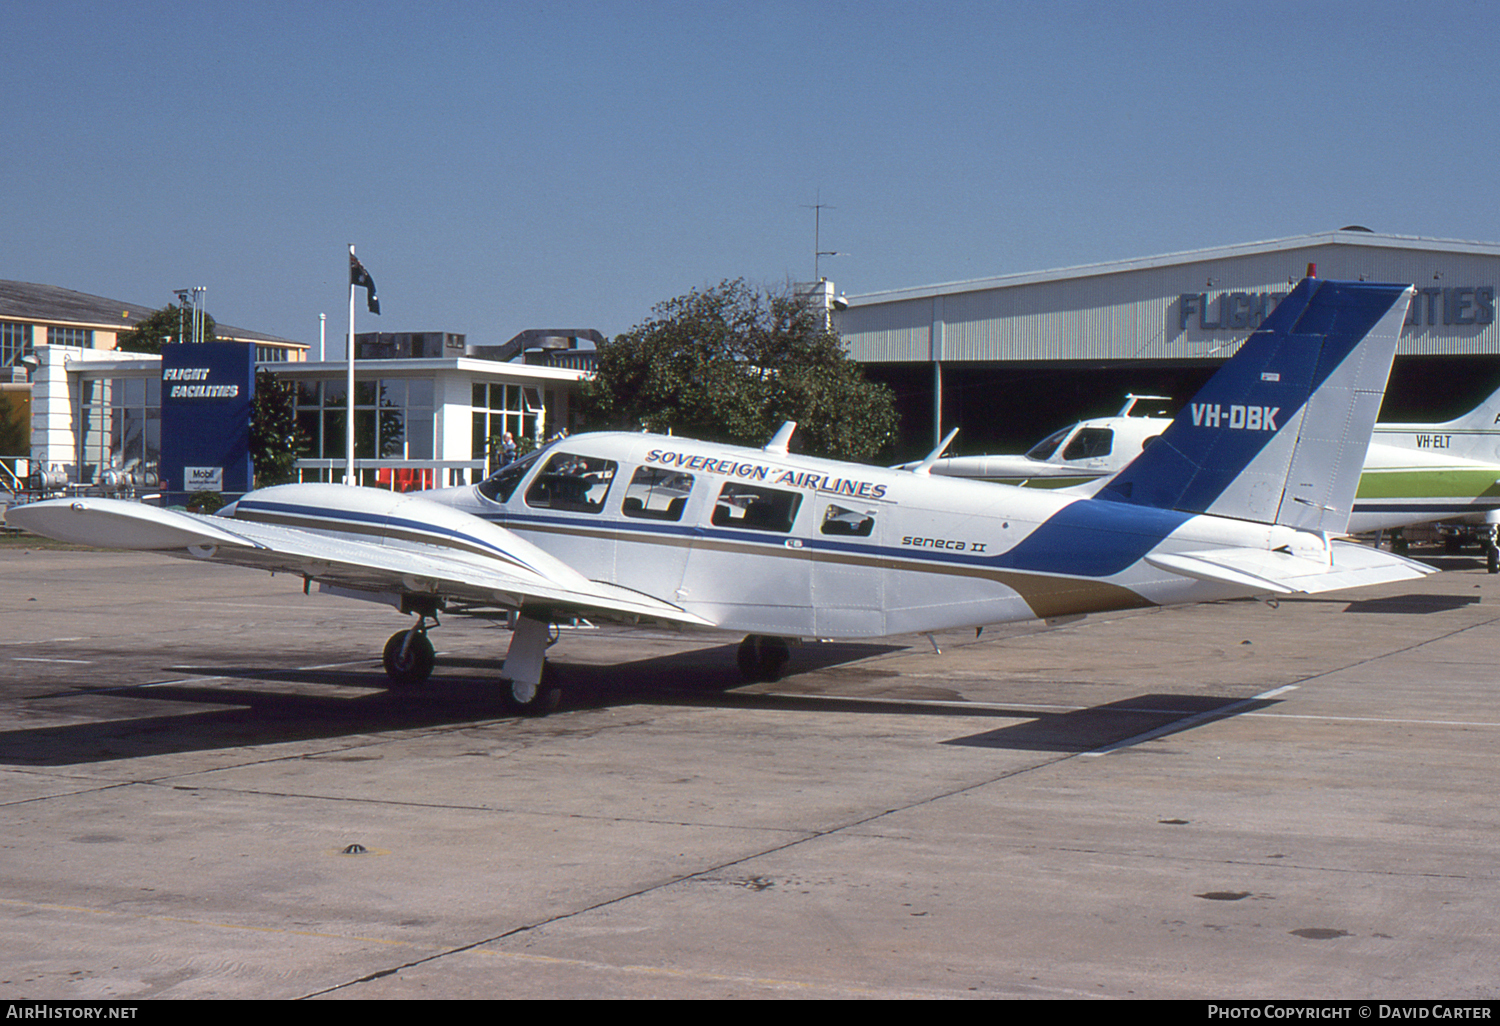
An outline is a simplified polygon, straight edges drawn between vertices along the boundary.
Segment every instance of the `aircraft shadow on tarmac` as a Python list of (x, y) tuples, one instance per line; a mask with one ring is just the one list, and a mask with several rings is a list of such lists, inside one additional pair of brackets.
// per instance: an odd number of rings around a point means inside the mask
[(1276, 699), (1244, 699), (1220, 696), (1149, 694), (1096, 706), (1034, 717), (1026, 722), (944, 742), (948, 745), (1046, 752), (1073, 753), (1127, 746), (1134, 739), (1165, 736), (1212, 722), (1280, 704)]
[(1450, 611), (1479, 603), (1479, 596), (1464, 596), (1416, 593), (1353, 601), (1348, 602), (1345, 612), (1358, 613), (1379, 613), (1424, 614)]
[(1280, 601), (1294, 602), (1301, 605), (1316, 604), (1343, 606), (1346, 613), (1372, 613), (1421, 614), (1447, 612), (1481, 603), (1480, 596), (1414, 593), (1368, 599), (1352, 600), (1341, 597), (1327, 597), (1316, 595), (1301, 595)]
[[(205, 680), (43, 696), (68, 699), (73, 714), (98, 716), (89, 721), (0, 732), (0, 765), (55, 766), (341, 737), (514, 718), (501, 697), (498, 660), (439, 657), (437, 674), (422, 688), (388, 690), (381, 670), (290, 670), (237, 666), (193, 667)], [(898, 650), (900, 646), (872, 644), (824, 644), (804, 647), (794, 655), (783, 691), (778, 684), (746, 685), (736, 666), (734, 645), (717, 646), (618, 664), (554, 663), (565, 686), (562, 711), (644, 704), (881, 715), (1020, 719), (1024, 722), (943, 742), (951, 745), (1050, 752), (1087, 752), (1153, 731), (1168, 732), (1270, 704), (1223, 697), (1151, 694), (1092, 708), (1042, 713), (1031, 707), (976, 706), (958, 699), (939, 701), (813, 693), (791, 694), (796, 676)], [(177, 704), (173, 711), (148, 717), (121, 717), (122, 701)], [(97, 695), (105, 706), (91, 712), (87, 703)], [(260, 682), (261, 687), (223, 683), (237, 680)], [(298, 685), (318, 687), (317, 693), (296, 692)], [(343, 689), (363, 692), (352, 698), (336, 692)]]

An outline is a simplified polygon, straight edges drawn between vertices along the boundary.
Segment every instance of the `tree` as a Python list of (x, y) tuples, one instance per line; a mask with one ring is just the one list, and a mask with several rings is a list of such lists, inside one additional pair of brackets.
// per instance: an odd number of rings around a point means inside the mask
[(293, 481), (295, 476), (294, 462), (308, 447), (295, 419), (294, 386), (281, 382), (269, 371), (261, 370), (257, 372), (255, 392), (252, 405), (249, 442), (254, 470), (256, 488)]
[[(116, 348), (122, 351), (153, 354), (160, 354), (163, 344), (170, 341), (191, 340), (193, 336), (193, 309), (185, 305), (170, 304), (140, 321), (131, 331), (119, 335)], [(214, 341), (216, 337), (216, 322), (205, 310), (203, 314), (203, 341)]]
[(893, 395), (885, 386), (866, 381), (861, 367), (846, 356), (837, 333), (825, 326), (823, 313), (789, 291), (769, 292), (737, 279), (657, 304), (653, 318), (601, 348), (596, 372), (583, 384), (576, 407), (588, 427), (669, 431), (708, 440), (755, 446), (764, 445), (784, 420), (797, 421), (796, 447), (807, 454), (851, 460), (871, 460), (894, 440), (897, 424)]

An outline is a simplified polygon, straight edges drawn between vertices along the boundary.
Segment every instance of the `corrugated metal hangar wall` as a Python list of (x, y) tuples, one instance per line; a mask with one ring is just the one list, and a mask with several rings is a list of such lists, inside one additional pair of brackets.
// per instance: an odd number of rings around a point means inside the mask
[(898, 393), (903, 419), (902, 459), (925, 452), (946, 428), (962, 427), (953, 453), (1020, 451), (1050, 431), (1078, 419), (1116, 412), (1126, 392), (1170, 395), (1183, 402), (1292, 287), (1312, 263), (1320, 277), (1407, 282), (1417, 285), (1382, 417), (1386, 419), (1441, 420), (1465, 411), (1500, 386), (1500, 328), (1496, 324), (1496, 290), (1500, 283), (1500, 245), (1375, 234), (1359, 230), (1341, 231), (1142, 259), (851, 297), (835, 320), (852, 357), (865, 364), (870, 378), (890, 384)]

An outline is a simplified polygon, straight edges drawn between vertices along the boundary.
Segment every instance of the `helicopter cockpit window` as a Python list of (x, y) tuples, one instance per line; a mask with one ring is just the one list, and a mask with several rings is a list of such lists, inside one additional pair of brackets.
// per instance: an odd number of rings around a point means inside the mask
[(557, 451), (545, 464), (526, 493), (526, 505), (533, 507), (574, 512), (598, 513), (603, 509), (606, 496), (618, 466), (614, 461)]
[(1112, 448), (1113, 430), (1106, 428), (1082, 428), (1069, 443), (1063, 453), (1064, 460), (1074, 460), (1105, 457), (1109, 455)]
[(827, 508), (819, 531), (825, 535), (868, 537), (872, 534), (874, 523), (873, 515), (862, 513), (836, 505), (830, 504)]
[(1071, 426), (1054, 433), (1045, 438), (1026, 453), (1026, 457), (1040, 461), (1050, 458), (1062, 442), (1072, 430)]
[(508, 501), (523, 478), (535, 465), (541, 454), (536, 452), (502, 467), (479, 484), (478, 489), (482, 495), (494, 502), (504, 503)]
[(642, 466), (636, 470), (628, 486), (622, 503), (621, 512), (628, 517), (680, 522), (693, 485), (694, 475), (661, 468)]

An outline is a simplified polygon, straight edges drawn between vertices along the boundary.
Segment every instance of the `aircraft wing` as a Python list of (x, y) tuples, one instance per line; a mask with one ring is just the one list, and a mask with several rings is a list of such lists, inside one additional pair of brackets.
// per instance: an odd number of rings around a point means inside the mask
[(1247, 548), (1230, 548), (1193, 552), (1147, 555), (1145, 559), (1149, 564), (1176, 574), (1197, 579), (1231, 584), (1279, 594), (1305, 593), (1310, 594), (1419, 578), (1436, 570), (1421, 563), (1356, 543), (1335, 541), (1330, 544), (1330, 561), (1326, 562), (1284, 552)]
[(587, 579), (554, 560), (537, 558), (529, 543), (491, 524), (485, 528), (513, 540), (516, 559), (504, 561), (489, 556), (433, 546), (403, 546), (275, 524), (198, 515), (114, 499), (51, 500), (8, 509), (7, 523), (50, 538), (106, 548), (157, 551), (171, 555), (287, 573), (345, 588), (372, 593), (430, 594), (473, 604), (514, 608), (543, 606), (575, 613), (648, 618), (711, 627), (711, 622), (643, 593)]

